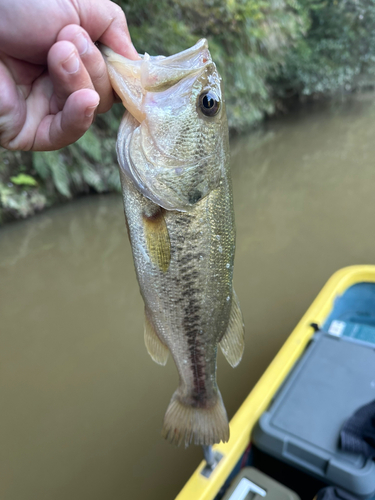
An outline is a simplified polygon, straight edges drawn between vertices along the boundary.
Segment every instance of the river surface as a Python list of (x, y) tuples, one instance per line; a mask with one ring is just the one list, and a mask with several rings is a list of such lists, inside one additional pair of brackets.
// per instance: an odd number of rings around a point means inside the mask
[[(0, 229), (0, 496), (4, 500), (74, 500), (173, 499), (200, 461), (201, 450), (192, 446), (186, 450), (172, 447), (160, 437), (162, 420), (171, 396), (177, 386), (177, 372), (171, 359), (165, 368), (152, 363), (143, 343), (143, 304), (139, 293), (125, 228), (121, 196), (111, 195), (88, 197), (48, 211), (29, 220), (11, 224)], [(346, 265), (375, 263), (375, 97), (368, 94), (349, 103), (309, 107), (267, 124), (260, 132), (231, 141), (237, 236), (235, 287), (241, 303), (246, 326), (246, 351), (240, 367), (232, 369), (220, 353), (218, 361), (218, 381), (229, 416), (233, 415), (318, 292), (333, 272)]]

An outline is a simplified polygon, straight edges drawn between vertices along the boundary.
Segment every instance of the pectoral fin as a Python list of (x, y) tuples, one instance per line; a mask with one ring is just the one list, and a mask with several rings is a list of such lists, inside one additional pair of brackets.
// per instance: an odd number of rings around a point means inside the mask
[(156, 212), (150, 216), (144, 215), (143, 219), (144, 223), (144, 229), (148, 252), (152, 262), (156, 264), (162, 272), (166, 272), (169, 267), (171, 256), (171, 248), (168, 230), (164, 217), (164, 209), (159, 208)]
[(145, 317), (144, 338), (146, 347), (148, 352), (153, 360), (158, 364), (162, 365), (166, 365), (169, 353), (168, 349), (161, 341), (157, 335), (153, 326), (151, 322), (148, 317), (147, 311), (145, 311)]
[(232, 367), (236, 367), (241, 361), (244, 349), (244, 326), (243, 319), (238, 299), (234, 291), (233, 292), (232, 305), (230, 317), (226, 333), (225, 334), (220, 342), (220, 346), (223, 353), (229, 363)]

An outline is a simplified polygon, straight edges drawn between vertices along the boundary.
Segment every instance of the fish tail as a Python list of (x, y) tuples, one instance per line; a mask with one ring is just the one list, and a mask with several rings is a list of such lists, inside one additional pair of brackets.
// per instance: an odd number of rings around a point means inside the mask
[(189, 446), (192, 442), (197, 445), (212, 445), (221, 441), (226, 442), (229, 440), (229, 425), (227, 416), (220, 392), (218, 390), (216, 397), (210, 403), (204, 407), (194, 407), (183, 402), (180, 397), (178, 388), (173, 395), (170, 403), (165, 415), (162, 433), (163, 437), (173, 444), (178, 446), (184, 441), (185, 447)]

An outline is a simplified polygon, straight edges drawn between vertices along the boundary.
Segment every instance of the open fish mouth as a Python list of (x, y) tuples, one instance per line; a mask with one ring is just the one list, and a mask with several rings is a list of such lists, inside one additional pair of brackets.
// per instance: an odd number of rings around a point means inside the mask
[(168, 210), (188, 211), (218, 185), (222, 174), (217, 167), (225, 162), (225, 150), (219, 145), (222, 129), (227, 123), (222, 124), (224, 103), (222, 98), (221, 79), (211, 58), (206, 40), (202, 39), (192, 47), (178, 54), (167, 57), (161, 56), (152, 57), (146, 54), (138, 60), (129, 60), (115, 53), (107, 47), (100, 46), (107, 65), (112, 85), (128, 112), (138, 124), (131, 133), (125, 119), (118, 134), (126, 136), (126, 144), (118, 153), (121, 168), (143, 195), (160, 206)]
[(141, 55), (139, 60), (131, 60), (117, 54), (112, 49), (100, 44), (101, 52), (106, 62), (113, 87), (127, 109), (137, 121), (142, 122), (146, 116), (142, 109), (143, 99), (147, 91), (159, 92), (169, 88), (184, 78), (200, 71), (212, 61), (208, 48), (207, 39), (200, 39), (193, 47), (174, 55), (168, 57), (160, 56)]

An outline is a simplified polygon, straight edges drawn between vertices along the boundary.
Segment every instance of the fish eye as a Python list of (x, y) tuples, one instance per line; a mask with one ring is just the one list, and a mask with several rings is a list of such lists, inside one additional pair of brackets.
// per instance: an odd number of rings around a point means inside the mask
[(217, 96), (211, 91), (206, 91), (200, 95), (199, 100), (199, 106), (202, 112), (205, 116), (212, 117), (216, 115), (221, 107), (221, 103)]

